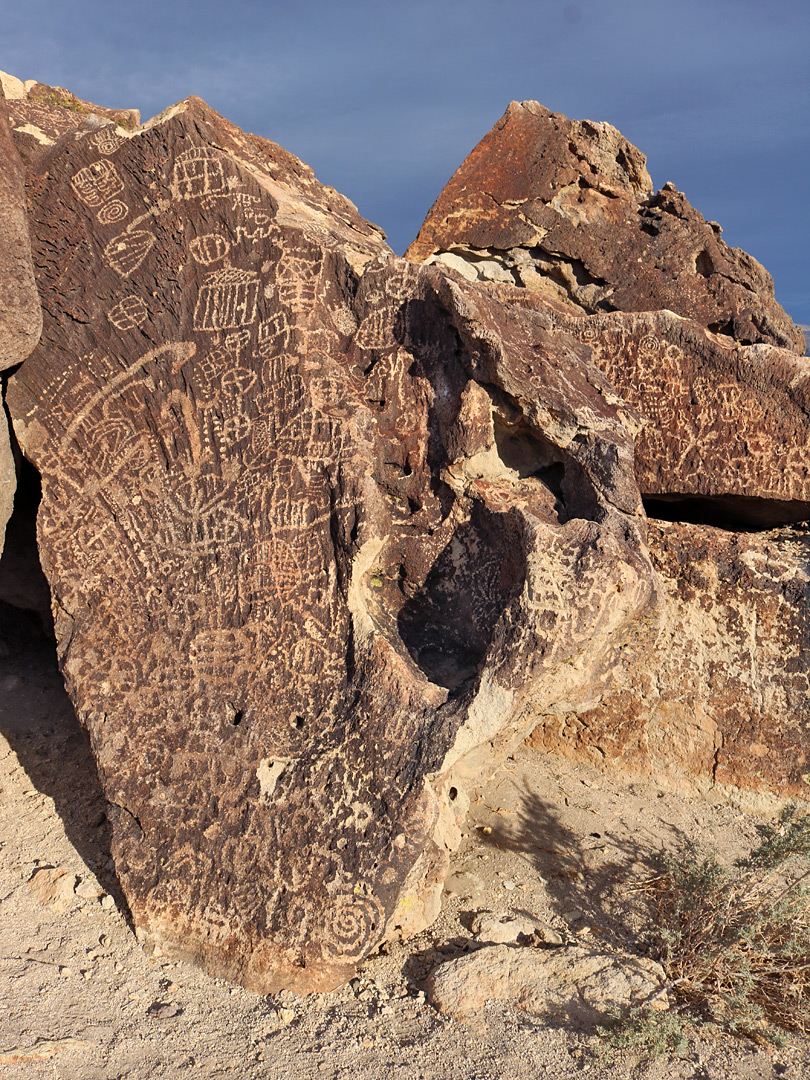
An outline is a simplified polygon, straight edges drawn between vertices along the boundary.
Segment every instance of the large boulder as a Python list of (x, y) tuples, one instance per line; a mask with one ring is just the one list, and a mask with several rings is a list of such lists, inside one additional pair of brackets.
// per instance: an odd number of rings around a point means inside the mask
[(446, 261), (475, 277), (512, 282), (560, 301), (578, 313), (669, 310), (744, 344), (769, 343), (803, 354), (806, 346), (801, 332), (774, 299), (772, 278), (748, 253), (726, 246), (718, 223), (706, 222), (671, 183), (654, 192), (643, 154), (609, 124), (570, 120), (532, 101), (511, 103), (503, 117), (473, 150), (443, 189), (406, 256), (417, 261)]
[(375, 228), (293, 156), (230, 125), (196, 98), (187, 100), (136, 131), (84, 122), (32, 164), (29, 193), (45, 322), (42, 343), (11, 381), (7, 397), (20, 445), (43, 475), (38, 544), (52, 594), (60, 661), (71, 698), (88, 733), (114, 821), (112, 855), (143, 943), (264, 992), (333, 988), (384, 939), (421, 929), (433, 916), (465, 803), (464, 788), (551, 709), (585, 709), (599, 698), (626, 628), (658, 613), (658, 588), (646, 548), (631, 448), (638, 422), (573, 338), (551, 334), (546, 318), (432, 267), (396, 260)]
[[(2, 293), (2, 306), (0, 310), (0, 372), (21, 364), (38, 342), (42, 324), (40, 305), (34, 278), (27, 224), (23, 166), (12, 139), (6, 104), (0, 95), (0, 289)], [(12, 511), (16, 485), (14, 460), (12, 455), (5, 413), (0, 407), (0, 552), (2, 552), (6, 525)]]

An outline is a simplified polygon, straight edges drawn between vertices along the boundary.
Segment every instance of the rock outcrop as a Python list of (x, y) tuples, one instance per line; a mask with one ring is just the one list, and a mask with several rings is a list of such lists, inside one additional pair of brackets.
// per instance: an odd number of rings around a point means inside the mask
[[(13, 144), (5, 102), (0, 96), (0, 287), (2, 291), (2, 307), (0, 311), (0, 372), (16, 366), (26, 358), (38, 342), (42, 324), (42, 319), (32, 264), (25, 205), (24, 174), (22, 163)], [(0, 409), (0, 552), (2, 552), (6, 525), (12, 511), (16, 484), (14, 459), (12, 455), (5, 412)]]
[(726, 246), (718, 223), (706, 222), (671, 183), (654, 193), (644, 155), (609, 124), (572, 121), (531, 101), (511, 104), (502, 118), (474, 149), (442, 191), (406, 255), (416, 261), (443, 261), (474, 278), (509, 282), (561, 301), (578, 313), (655, 311), (667, 309), (742, 344), (770, 343), (804, 355), (803, 335), (774, 299), (772, 279), (764, 268), (745, 252)]
[(783, 529), (759, 534), (728, 531), (699, 525), (651, 520), (648, 532), (650, 548), (667, 597), (662, 619), (635, 626), (620, 646), (621, 658), (598, 707), (575, 715), (571, 712), (545, 717), (531, 737), (532, 746), (575, 757), (582, 755), (605, 767), (640, 771), (680, 785), (686, 780), (703, 790), (734, 787), (807, 800), (810, 789), (807, 734), (810, 721), (810, 538), (805, 529)]
[(631, 453), (638, 420), (590, 361), (588, 347), (550, 332), (548, 319), (434, 268), (395, 259), (378, 231), (291, 155), (230, 125), (196, 98), (187, 100), (135, 132), (90, 117), (31, 161), (28, 190), (44, 325), (42, 343), (9, 383), (8, 400), (19, 443), (44, 478), (38, 544), (52, 594), (60, 663), (112, 808), (114, 858), (138, 934), (147, 945), (264, 992), (332, 988), (386, 938), (415, 931), (433, 918), (465, 803), (463, 788), (551, 709), (584, 709), (597, 700), (616, 660), (615, 643), (633, 625), (658, 613), (658, 586), (648, 557)]
[[(468, 1020), (479, 1014), (488, 1001), (506, 1001), (553, 1024), (580, 1029), (591, 1029), (616, 1011), (638, 1006), (654, 996), (665, 986), (666, 979), (661, 966), (645, 957), (625, 956), (574, 946), (544, 950), (493, 945), (439, 965), (428, 978), (426, 986), (430, 1001), (440, 1011), (460, 1020)], [(666, 1007), (666, 1000), (659, 999), (661, 1006)]]
[(112, 122), (128, 130), (136, 128), (141, 120), (137, 109), (112, 109), (83, 100), (64, 88), (51, 86), (32, 80), (24, 82), (0, 70), (0, 98), (4, 97), (14, 138), (18, 151), (25, 163), (30, 165), (46, 149), (51, 146), (60, 138), (74, 131), (83, 124), (92, 123), (102, 126)]
[(503, 300), (534, 310), (554, 336), (588, 346), (591, 358), (644, 421), (635, 449), (635, 471), (650, 514), (684, 523), (650, 522), (649, 542), (667, 601), (661, 619), (635, 626), (623, 642), (612, 685), (595, 709), (547, 715), (531, 738), (536, 747), (647, 771), (704, 787), (727, 785), (797, 797), (808, 796), (806, 746), (810, 715), (805, 648), (808, 613), (806, 540), (803, 531), (786, 529), (758, 536), (733, 530), (769, 529), (810, 520), (810, 369), (798, 331), (774, 301), (771, 279), (748, 255), (723, 245), (717, 224), (707, 223), (670, 184), (654, 195), (642, 155), (609, 125), (572, 122), (533, 103), (514, 104), (462, 165), (437, 200), (408, 255), (446, 265), (469, 281), (487, 281)]

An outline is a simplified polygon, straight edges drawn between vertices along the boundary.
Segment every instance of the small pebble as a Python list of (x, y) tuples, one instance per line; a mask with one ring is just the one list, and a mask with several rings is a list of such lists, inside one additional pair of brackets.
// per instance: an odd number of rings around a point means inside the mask
[(103, 910), (110, 910), (115, 906), (115, 902), (113, 897), (109, 894), (104, 894), (100, 900), (100, 905)]
[(73, 969), (68, 966), (59, 966), (59, 972), (60, 976), (67, 978), (72, 977), (74, 973)]

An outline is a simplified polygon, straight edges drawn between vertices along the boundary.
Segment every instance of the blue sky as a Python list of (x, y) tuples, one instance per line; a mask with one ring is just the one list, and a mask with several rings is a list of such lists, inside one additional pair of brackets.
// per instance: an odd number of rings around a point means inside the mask
[(513, 99), (533, 99), (569, 117), (608, 120), (645, 152), (655, 185), (672, 180), (704, 215), (723, 224), (725, 240), (750, 252), (774, 274), (777, 297), (797, 321), (810, 324), (810, 199), (810, 0), (646, 0), (400, 0), (396, 3), (310, 0), (291, 2), (141, 0), (140, 4), (77, 0), (62, 5), (49, 0), (0, 0), (0, 67), (18, 76), (61, 85), (99, 104), (140, 108), (144, 120), (193, 92), (242, 127), (277, 141), (310, 163), (319, 178), (352, 198), (362, 213), (385, 229), (396, 252), (406, 248), (445, 181)]

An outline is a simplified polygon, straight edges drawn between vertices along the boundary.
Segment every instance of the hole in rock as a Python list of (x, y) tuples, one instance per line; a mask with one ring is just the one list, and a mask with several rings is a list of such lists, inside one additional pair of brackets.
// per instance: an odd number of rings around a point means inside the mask
[(732, 531), (761, 531), (810, 520), (810, 503), (798, 500), (781, 500), (734, 495), (716, 496), (693, 496), (658, 495), (643, 497), (644, 507), (649, 518), (667, 521), (706, 525)]
[(297, 730), (302, 730), (304, 726), (304, 717), (298, 715), (293, 718), (292, 722), (292, 726)]
[(713, 274), (714, 268), (712, 260), (709, 254), (706, 250), (702, 250), (696, 257), (695, 265), (696, 273), (707, 278)]
[(448, 792), (449, 801), (453, 802), (457, 799), (458, 795), (458, 791), (456, 787), (451, 787)]
[[(18, 476), (12, 516), (8, 522), (0, 567), (0, 729), (36, 792), (52, 800), (68, 839), (88, 869), (94, 873), (101, 887), (114, 897), (121, 911), (128, 913), (111, 861), (108, 807), (86, 736), (79, 723), (67, 695), (58, 666), (51, 614), (49, 589), (40, 565), (36, 539), (36, 518), (42, 491), (38, 471), (15, 450)], [(43, 822), (28, 819), (27, 808), (37, 803), (27, 801), (16, 828), (20, 844), (26, 846), (26, 857), (35, 853)]]
[(233, 715), (232, 722), (233, 726), (239, 726), (242, 720), (244, 714), (242, 709), (235, 711)]
[(565, 468), (562, 452), (550, 442), (525, 426), (507, 424), (496, 413), (493, 418), (495, 442), (499, 457), (506, 467), (516, 472), (521, 479), (534, 479), (544, 486), (554, 498), (554, 510), (562, 524), (567, 519), (563, 487)]
[(522, 588), (525, 572), (522, 538), (517, 523), (507, 514), (495, 514), (476, 503), (469, 522), (457, 528), (449, 542), (434, 562), (421, 588), (405, 604), (398, 614), (398, 627), (401, 638), (413, 659), (431, 681), (456, 694), (475, 676), (490, 647), (494, 630), (503, 611)]

